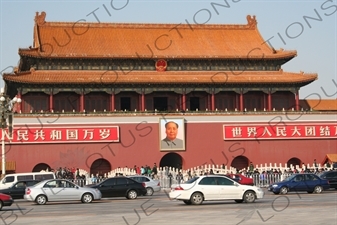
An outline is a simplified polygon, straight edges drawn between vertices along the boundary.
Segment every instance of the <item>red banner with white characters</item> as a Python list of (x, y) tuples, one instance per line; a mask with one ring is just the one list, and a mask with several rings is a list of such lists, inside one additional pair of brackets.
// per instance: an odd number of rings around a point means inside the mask
[(98, 126), (89, 126), (49, 127), (30, 127), (26, 126), (20, 127), (14, 127), (13, 137), (9, 139), (8, 130), (6, 130), (5, 141), (14, 144), (24, 144), (47, 143), (72, 143), (95, 142), (119, 142), (119, 126), (104, 126), (100, 125)]
[(224, 140), (251, 140), (274, 139), (330, 139), (337, 138), (337, 124), (284, 124), (280, 123), (279, 125), (259, 124), (249, 125), (245, 124), (227, 125), (223, 125), (223, 136)]

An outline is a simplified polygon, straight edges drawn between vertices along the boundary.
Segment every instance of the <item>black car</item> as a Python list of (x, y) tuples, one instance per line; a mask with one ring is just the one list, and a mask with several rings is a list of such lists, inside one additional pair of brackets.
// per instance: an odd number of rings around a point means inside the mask
[(125, 197), (128, 199), (135, 199), (139, 196), (144, 195), (146, 195), (147, 192), (145, 187), (145, 183), (140, 183), (130, 178), (126, 177), (112, 177), (114, 178), (109, 178), (105, 180), (98, 184), (91, 185), (87, 185), (87, 187), (96, 188), (100, 190), (102, 194), (102, 198), (109, 197)]
[(1, 193), (9, 195), (14, 199), (23, 199), (24, 197), (26, 187), (32, 186), (41, 181), (38, 180), (23, 180), (15, 183), (10, 187), (5, 189), (1, 189), (0, 192)]
[(333, 170), (331, 171), (326, 171), (320, 174), (319, 177), (323, 179), (325, 179), (329, 181), (330, 188), (334, 188), (337, 189), (337, 170)]

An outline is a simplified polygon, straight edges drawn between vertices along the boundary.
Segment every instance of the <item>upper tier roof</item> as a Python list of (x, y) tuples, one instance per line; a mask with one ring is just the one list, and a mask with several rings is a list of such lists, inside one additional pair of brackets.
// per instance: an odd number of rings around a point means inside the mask
[(189, 59), (226, 58), (232, 59), (241, 58), (245, 59), (249, 58), (262, 59), (267, 58), (271, 59), (283, 58), (290, 59), (297, 55), (296, 51), (285, 51), (282, 49), (277, 51), (269, 46), (267, 42), (262, 38), (257, 28), (257, 22), (254, 16), (247, 16), (248, 23), (244, 25), (210, 25), (206, 24), (202, 25), (188, 24), (132, 24), (110, 23), (63, 22), (45, 22), (46, 12), (40, 14), (36, 14), (35, 21), (33, 46), (26, 49), (19, 49), (19, 54), (34, 57), (71, 58), (162, 58), (170, 59), (175, 58)]

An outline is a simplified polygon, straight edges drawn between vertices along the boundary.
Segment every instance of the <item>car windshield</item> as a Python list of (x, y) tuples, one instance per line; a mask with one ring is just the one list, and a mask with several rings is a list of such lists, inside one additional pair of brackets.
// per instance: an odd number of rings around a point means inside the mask
[(322, 172), (317, 175), (322, 178), (325, 177), (326, 177), (327, 173), (328, 172)]
[(294, 174), (284, 179), (283, 181), (289, 181), (293, 179), (296, 175), (297, 174)]
[(199, 179), (199, 177), (194, 177), (185, 182), (184, 183), (190, 184), (195, 182), (195, 181)]
[(13, 183), (15, 184), (13, 184), (8, 188), (12, 188), (18, 183)]
[(43, 181), (38, 181), (38, 182), (31, 186), (32, 187), (34, 187), (38, 185), (42, 182), (45, 182)]

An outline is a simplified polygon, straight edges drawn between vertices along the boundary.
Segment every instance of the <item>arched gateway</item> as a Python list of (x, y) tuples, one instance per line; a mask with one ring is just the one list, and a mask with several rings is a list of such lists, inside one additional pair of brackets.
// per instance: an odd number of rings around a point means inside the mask
[(160, 161), (160, 167), (164, 167), (166, 166), (175, 168), (182, 169), (182, 158), (179, 154), (175, 153), (169, 153), (162, 157), (162, 159)]
[(35, 166), (32, 171), (33, 172), (39, 172), (43, 170), (46, 171), (46, 170), (51, 171), (51, 167), (47, 164), (43, 163), (40, 163), (36, 165)]
[(295, 167), (298, 165), (299, 166), (301, 166), (301, 160), (297, 158), (294, 157), (294, 158), (289, 159), (287, 163), (287, 167), (290, 168), (290, 164), (291, 165)]
[(111, 170), (111, 164), (106, 160), (102, 158), (100, 159), (98, 159), (93, 162), (90, 168), (90, 175), (92, 174), (96, 175), (98, 174), (100, 176), (104, 176), (104, 174), (110, 172)]
[(246, 168), (249, 166), (249, 161), (247, 157), (243, 156), (238, 156), (234, 158), (231, 164), (231, 167), (233, 167), (239, 170), (243, 170), (241, 169)]

